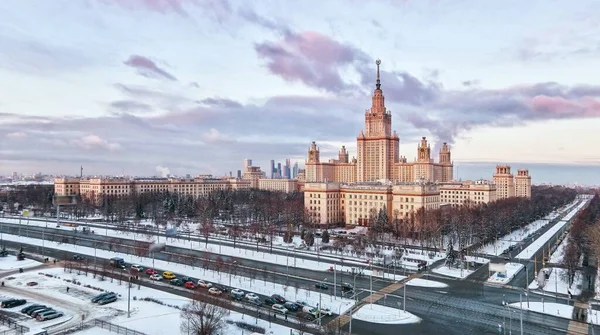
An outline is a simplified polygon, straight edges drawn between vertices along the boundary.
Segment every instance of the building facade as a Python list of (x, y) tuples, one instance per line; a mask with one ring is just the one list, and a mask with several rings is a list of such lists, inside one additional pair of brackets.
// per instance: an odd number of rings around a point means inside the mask
[(341, 147), (337, 159), (331, 159), (325, 162), (320, 158), (320, 151), (316, 142), (312, 142), (308, 150), (305, 166), (305, 176), (306, 182), (318, 182), (359, 183), (383, 180), (408, 183), (424, 180), (430, 182), (447, 182), (453, 180), (453, 165), (450, 148), (447, 143), (443, 143), (436, 163), (432, 157), (431, 147), (426, 138), (423, 136), (417, 147), (417, 157), (413, 162), (409, 162), (406, 157), (399, 155), (400, 141), (397, 131), (392, 131), (392, 113), (385, 106), (385, 99), (381, 86), (379, 70), (380, 61), (378, 59), (376, 86), (372, 98), (371, 107), (365, 111), (365, 129), (359, 133), (357, 140), (357, 156), (350, 159), (349, 154), (345, 146)]
[(477, 205), (491, 202), (497, 200), (497, 196), (496, 185), (486, 180), (477, 180), (479, 181), (456, 182), (446, 183), (440, 187), (440, 200), (442, 205), (450, 205), (456, 207), (468, 204), (473, 204)]
[(497, 189), (497, 198), (500, 199), (514, 197), (522, 197), (531, 198), (531, 177), (528, 169), (519, 169), (515, 177), (511, 172), (511, 167), (508, 165), (496, 165), (496, 172), (493, 176), (493, 181)]

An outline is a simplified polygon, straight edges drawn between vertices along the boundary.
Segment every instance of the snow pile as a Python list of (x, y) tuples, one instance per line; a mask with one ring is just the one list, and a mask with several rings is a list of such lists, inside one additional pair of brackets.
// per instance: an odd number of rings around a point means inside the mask
[(41, 263), (30, 259), (26, 259), (21, 261), (17, 260), (17, 256), (9, 255), (5, 257), (0, 257), (0, 271), (5, 271), (16, 270), (20, 268), (24, 269), (34, 267), (39, 265), (43, 263)]
[(417, 323), (421, 322), (421, 319), (415, 315), (396, 308), (373, 304), (366, 304), (351, 316), (355, 319), (367, 322), (383, 324), (402, 324)]

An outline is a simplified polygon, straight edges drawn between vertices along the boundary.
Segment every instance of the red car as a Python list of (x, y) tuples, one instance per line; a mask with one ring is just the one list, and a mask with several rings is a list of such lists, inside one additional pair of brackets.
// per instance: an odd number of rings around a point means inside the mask
[(185, 282), (184, 286), (186, 287), (184, 288), (191, 289), (196, 289), (197, 287), (197, 286), (194, 282), (190, 281), (186, 282)]
[(145, 270), (145, 273), (148, 275), (158, 274), (158, 271), (154, 269), (149, 268)]

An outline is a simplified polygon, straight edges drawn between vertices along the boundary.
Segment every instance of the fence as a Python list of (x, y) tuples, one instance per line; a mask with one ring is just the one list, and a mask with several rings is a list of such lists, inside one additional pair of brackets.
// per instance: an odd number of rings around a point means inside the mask
[(0, 315), (0, 323), (9, 327), (10, 329), (0, 332), (0, 335), (19, 334), (21, 334), (29, 332), (29, 328), (27, 327), (22, 326), (5, 315)]
[(114, 332), (118, 334), (131, 335), (145, 335), (147, 334), (130, 329), (107, 322), (102, 320), (96, 319), (94, 321), (94, 325), (101, 328), (105, 329), (111, 332)]

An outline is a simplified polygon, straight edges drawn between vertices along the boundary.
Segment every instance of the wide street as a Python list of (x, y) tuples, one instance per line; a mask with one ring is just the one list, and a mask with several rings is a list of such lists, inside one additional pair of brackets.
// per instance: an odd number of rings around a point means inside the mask
[[(523, 334), (566, 334), (570, 319), (547, 315), (515, 309), (509, 309), (501, 304), (503, 300), (512, 303), (519, 302), (520, 296), (527, 280), (533, 281), (533, 262), (522, 261), (529, 264), (529, 279), (525, 270), (520, 271), (511, 282), (503, 287), (484, 284), (488, 274), (487, 266), (482, 266), (466, 280), (458, 280), (427, 272), (421, 278), (445, 283), (450, 286), (446, 288), (431, 288), (411, 286), (406, 286), (406, 310), (420, 317), (423, 322), (407, 325), (391, 325), (377, 324), (356, 320), (352, 320), (352, 332), (359, 334), (368, 334), (376, 330), (377, 335), (397, 334), (399, 329), (408, 333), (429, 334), (499, 334), (499, 327), (520, 334), (520, 318), (523, 317)], [(282, 256), (276, 265), (264, 260), (222, 256), (226, 261), (231, 258), (231, 262), (236, 261), (236, 271), (238, 275), (254, 278), (258, 282), (264, 280), (314, 290), (314, 283), (325, 281), (331, 285), (334, 280), (332, 272), (326, 270), (331, 262), (323, 262), (323, 271), (302, 268), (303, 257), (313, 257), (299, 253), (293, 257)], [(3, 234), (18, 235), (41, 239), (43, 230), (44, 239), (49, 240), (130, 254), (135, 254), (136, 242), (128, 239), (98, 234), (84, 234), (48, 227), (28, 226), (2, 222), (0, 230)], [(164, 252), (155, 254), (156, 259), (167, 260), (171, 262), (198, 266), (202, 265), (197, 251), (169, 246)], [(371, 278), (367, 276), (355, 276), (337, 273), (337, 283), (348, 282), (356, 284), (357, 300), (370, 296)], [(403, 308), (403, 289), (398, 289), (376, 303), (398, 308)], [(564, 297), (557, 298), (531, 293), (527, 296), (522, 294), (523, 304), (540, 301), (543, 296), (546, 302), (566, 303)], [(393, 283), (388, 279), (374, 278), (372, 282), (373, 291), (378, 291)], [(70, 253), (45, 247), (46, 254), (65, 259), (70, 259)], [(33, 245), (26, 248), (26, 252), (42, 254), (41, 245)], [(6, 242), (7, 247), (16, 248), (23, 243)], [(214, 260), (218, 254), (202, 253)], [(539, 236), (553, 224), (549, 224), (536, 235)], [(534, 239), (529, 239), (522, 247), (526, 248)], [(511, 253), (512, 258), (519, 253), (518, 249)], [(178, 271), (175, 265), (172, 269), (160, 269)], [(542, 250), (535, 255), (540, 259)], [(554, 236), (548, 243), (556, 241)], [(331, 286), (328, 293), (334, 293)], [(555, 234), (560, 235), (564, 228)], [(323, 323), (331, 321), (324, 318)], [(342, 327), (347, 330), (349, 325)], [(340, 294), (339, 287), (336, 293)]]

